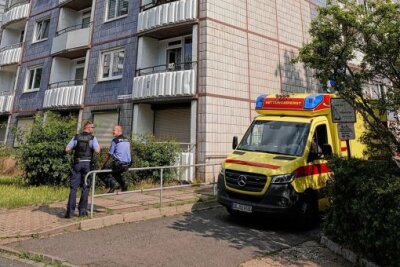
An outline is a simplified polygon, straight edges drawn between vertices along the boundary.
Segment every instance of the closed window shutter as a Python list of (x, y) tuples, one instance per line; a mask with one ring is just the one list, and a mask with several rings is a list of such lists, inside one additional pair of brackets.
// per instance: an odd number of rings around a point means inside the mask
[[(24, 138), (24, 136), (29, 135), (33, 126), (34, 118), (30, 117), (32, 118), (22, 118), (18, 119), (17, 126), (18, 132), (22, 131), (22, 141), (23, 141), (27, 138)], [(15, 138), (14, 143), (14, 147), (16, 147), (20, 145), (20, 143), (18, 140), (18, 138)]]
[(94, 135), (98, 140), (100, 146), (105, 147), (109, 147), (111, 143), (111, 140), (114, 138), (112, 134), (113, 127), (118, 124), (118, 113), (116, 112), (102, 112), (100, 113), (94, 113), (94, 119), (93, 121), (96, 128), (95, 127)]
[(164, 109), (155, 111), (155, 121), (154, 134), (156, 138), (161, 139), (167, 139), (171, 138), (175, 139), (179, 143), (190, 143), (190, 108), (180, 108), (178, 109)]

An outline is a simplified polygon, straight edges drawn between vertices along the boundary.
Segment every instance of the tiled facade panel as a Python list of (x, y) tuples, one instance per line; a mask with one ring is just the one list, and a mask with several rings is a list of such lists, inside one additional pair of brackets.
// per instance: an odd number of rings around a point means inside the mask
[[(86, 95), (85, 100), (85, 104), (88, 105), (99, 103), (116, 102), (119, 95), (124, 95), (131, 94), (133, 83), (134, 71), (136, 60), (136, 38), (133, 37), (111, 42), (96, 46), (91, 49), (88, 70)], [(106, 51), (112, 49), (116, 49), (119, 48), (125, 48), (123, 74), (123, 78), (109, 81), (98, 81), (99, 71), (99, 62), (102, 51)]]
[(60, 1), (61, 0), (30, 0), (31, 4), (31, 13), (30, 17), (35, 16), (45, 11), (47, 11), (53, 8), (56, 8), (58, 5)]
[(278, 47), (278, 42), (256, 35), (249, 34), (249, 46), (250, 68), (250, 86), (251, 90), (250, 100), (255, 100), (258, 95), (265, 94), (275, 94), (280, 93), (281, 87), (280, 81)]
[(115, 39), (119, 39), (136, 33), (137, 25), (137, 19), (138, 15), (139, 7), (141, 1), (136, 0), (134, 1), (129, 1), (128, 16), (106, 22), (105, 20), (106, 16), (107, 0), (97, 0), (96, 2), (94, 18), (94, 29), (92, 38), (92, 42), (94, 45), (105, 42)]
[[(30, 17), (27, 28), (25, 36), (25, 44), (23, 57), (22, 61), (25, 62), (40, 58), (46, 57), (50, 56), (53, 39), (55, 37), (57, 26), (59, 9), (54, 9), (50, 11), (47, 11), (36, 16)], [(46, 18), (50, 18), (50, 22), (48, 38), (42, 41), (34, 42), (33, 41), (35, 30), (36, 21), (40, 21)]]
[[(199, 77), (206, 80), (206, 93), (216, 94), (225, 96), (241, 98), (248, 98), (248, 62), (246, 33), (237, 29), (211, 21), (207, 21), (204, 25), (206, 34), (201, 37), (206, 43), (206, 47), (200, 44), (200, 60), (202, 60), (201, 67), (206, 66), (206, 73), (203, 72)], [(201, 88), (199, 92), (204, 92)]]
[(303, 40), (304, 44), (309, 42), (310, 38), (309, 32), (311, 23), (311, 5), (308, 3), (310, 2), (302, 1), (301, 2), (301, 10), (303, 30)]
[[(17, 112), (29, 111), (42, 109), (45, 91), (47, 89), (50, 75), (51, 64), (52, 58), (48, 57), (46, 58), (32, 61), (22, 64), (20, 72), (15, 95), (14, 110)], [(42, 67), (42, 71), (40, 89), (39, 91), (35, 92), (23, 93), (26, 81), (27, 74), (28, 69), (35, 66), (39, 66)]]
[(270, 37), (269, 38), (277, 39), (277, 16), (276, 11), (275, 0), (253, 0), (248, 2), (248, 24), (248, 30), (257, 34)]
[(292, 45), (296, 47), (301, 47), (303, 43), (303, 35), (302, 18), (300, 4), (301, 0), (293, 0), (289, 1), (285, 0), (277, 0), (278, 31), (279, 41)]
[(246, 28), (246, 0), (234, 0), (236, 1), (228, 0), (201, 0), (200, 11), (200, 18), (205, 17), (215, 19), (240, 28)]
[(240, 139), (251, 121), (249, 117), (249, 101), (244, 101), (236, 100), (212, 97), (199, 97), (199, 106), (198, 123), (204, 126), (198, 129), (198, 147), (200, 150), (200, 156), (201, 160), (204, 160), (206, 156), (215, 155), (225, 155), (231, 151), (231, 145), (233, 136), (239, 136)]

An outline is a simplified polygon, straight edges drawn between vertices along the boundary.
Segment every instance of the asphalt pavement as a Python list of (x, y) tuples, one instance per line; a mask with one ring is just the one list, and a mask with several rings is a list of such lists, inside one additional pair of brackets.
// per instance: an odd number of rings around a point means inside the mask
[[(22, 251), (30, 251), (60, 257), (73, 264), (84, 266), (205, 266), (237, 266), (255, 258), (275, 254), (290, 249), (310, 241), (315, 242), (319, 237), (320, 232), (319, 227), (307, 232), (297, 232), (291, 229), (290, 225), (283, 222), (271, 222), (264, 218), (251, 218), (237, 219), (230, 217), (223, 207), (209, 210), (196, 212), (170, 217), (154, 219), (137, 223), (122, 224), (95, 230), (68, 233), (48, 238), (27, 240), (7, 245)], [(318, 254), (315, 259), (311, 257), (306, 261), (312, 266), (330, 266), (318, 263)]]

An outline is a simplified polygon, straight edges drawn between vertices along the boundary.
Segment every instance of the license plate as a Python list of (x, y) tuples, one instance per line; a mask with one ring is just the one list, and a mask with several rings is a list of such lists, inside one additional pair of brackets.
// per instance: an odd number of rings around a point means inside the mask
[(235, 210), (241, 211), (244, 212), (251, 213), (252, 211), (252, 206), (240, 204), (234, 203), (232, 205), (232, 209)]

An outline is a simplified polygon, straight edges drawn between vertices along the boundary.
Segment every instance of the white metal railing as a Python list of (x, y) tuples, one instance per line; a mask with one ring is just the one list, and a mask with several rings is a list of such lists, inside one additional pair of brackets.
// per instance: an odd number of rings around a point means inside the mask
[(138, 32), (145, 31), (154, 28), (172, 24), (187, 21), (194, 20), (197, 16), (197, 0), (180, 0), (153, 7), (139, 13), (138, 20)]
[(43, 104), (43, 108), (56, 108), (76, 106), (80, 106), (83, 102), (83, 97), (84, 85), (76, 85), (70, 84), (72, 85), (67, 85), (60, 87), (55, 88), (46, 90)]
[(11, 111), (12, 104), (14, 99), (12, 95), (3, 95), (5, 96), (0, 96), (0, 113), (9, 112)]
[(195, 72), (192, 68), (191, 70), (176, 71), (157, 73), (141, 76), (135, 77), (134, 80), (132, 99), (139, 99), (159, 97), (172, 96), (189, 96), (194, 95), (195, 91)]
[(11, 46), (5, 47), (0, 49), (0, 65), (7, 65), (16, 64), (20, 62), (22, 50), (22, 43), (18, 44), (16, 44)]
[(164, 175), (163, 177), (164, 170), (168, 169), (185, 168), (208, 167), (212, 167), (213, 183), (202, 183), (200, 184), (207, 185), (213, 184), (213, 191), (216, 196), (216, 186), (215, 167), (222, 165), (219, 163), (210, 163), (208, 164), (196, 164), (181, 166), (161, 166), (153, 167), (133, 168), (129, 168), (128, 172), (140, 171), (147, 170), (160, 170), (160, 186), (157, 188), (146, 189), (131, 191), (115, 193), (100, 194), (96, 195), (95, 192), (96, 174), (101, 173), (110, 173), (113, 171), (109, 169), (105, 170), (94, 170), (87, 173), (84, 179), (85, 186), (90, 175), (92, 177), (91, 194), (91, 198), (90, 217), (93, 218), (94, 200), (95, 196), (96, 197), (119, 194), (125, 194), (137, 192), (144, 192), (160, 190), (160, 207), (162, 206), (163, 194), (163, 190), (165, 189), (180, 188), (194, 186), (193, 184), (188, 184), (173, 186), (165, 187), (163, 186), (164, 180)]
[(9, 7), (8, 11), (3, 14), (3, 25), (5, 25), (14, 21), (20, 20), (23, 19), (28, 18), (30, 7), (30, 2), (28, 1), (21, 1), (23, 2), (17, 4), (10, 7)]

